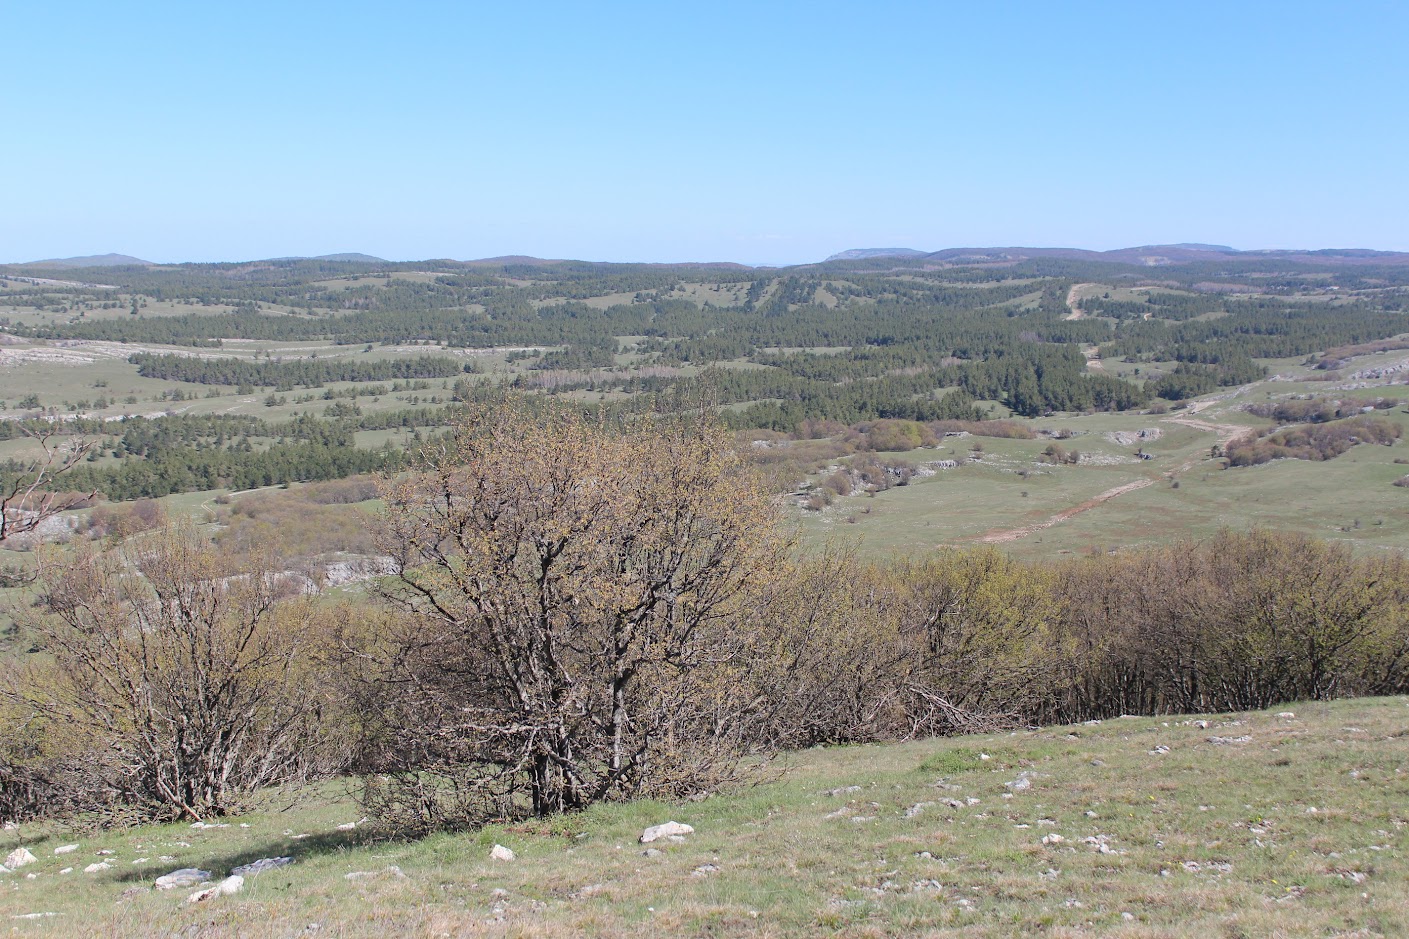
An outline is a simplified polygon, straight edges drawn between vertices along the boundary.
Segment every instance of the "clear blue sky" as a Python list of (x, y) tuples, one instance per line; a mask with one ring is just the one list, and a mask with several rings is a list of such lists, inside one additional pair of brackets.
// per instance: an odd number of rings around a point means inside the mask
[(526, 254), (599, 260), (805, 262), (848, 247), (1058, 244), (1094, 248), (1199, 240), (1242, 247), (1409, 247), (1409, 2), (1330, 2), (596, 3), (283, 3), (19, 2), (7, 3), (0, 80), (0, 262), (117, 251), (159, 261), (219, 260), (361, 251), (395, 259)]

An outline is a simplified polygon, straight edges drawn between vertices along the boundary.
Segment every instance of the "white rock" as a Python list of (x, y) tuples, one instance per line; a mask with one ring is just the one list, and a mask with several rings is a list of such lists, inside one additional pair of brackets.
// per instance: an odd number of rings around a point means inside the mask
[(233, 875), (212, 886), (192, 893), (187, 899), (186, 903), (199, 903), (215, 897), (232, 895), (241, 891), (244, 884), (244, 878), (238, 875)]
[(76, 844), (70, 844), (55, 848), (53, 853), (57, 856), (75, 852), (80, 846)]
[(1054, 833), (1043, 836), (1041, 840), (1042, 844), (1049, 845), (1059, 844), (1065, 841), (1064, 836)]
[(71, 874), (74, 869), (71, 867), (67, 867), (58, 872), (62, 875)]
[(104, 861), (91, 864), (84, 868), (84, 872), (90, 874), (99, 872), (110, 869), (111, 866), (108, 862)]
[(214, 877), (211, 872), (195, 868), (186, 868), (174, 871), (159, 877), (155, 881), (155, 887), (160, 890), (179, 888), (193, 886), (210, 880)]
[(513, 861), (516, 856), (512, 850), (500, 844), (495, 844), (490, 853), (490, 857), (495, 860), (506, 861)]
[(646, 844), (667, 837), (691, 834), (695, 831), (692, 826), (674, 821), (668, 821), (662, 824), (649, 827), (645, 829), (639, 839), (640, 843)]
[(3, 864), (12, 871), (16, 869), (27, 865), (36, 862), (37, 858), (26, 848), (20, 847), (11, 852), (5, 859)]
[(354, 831), (357, 827), (357, 822), (341, 823), (335, 827), (335, 830), (344, 832), (349, 831)]
[(1285, 712), (1278, 712), (1277, 717), (1284, 719), (1295, 719), (1296, 716), (1294, 712), (1287, 711)]

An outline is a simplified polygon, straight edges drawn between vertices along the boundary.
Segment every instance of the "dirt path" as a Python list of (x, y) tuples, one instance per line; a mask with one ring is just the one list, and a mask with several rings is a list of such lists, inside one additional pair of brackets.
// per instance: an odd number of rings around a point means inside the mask
[(1093, 285), (1087, 284), (1073, 284), (1069, 289), (1066, 299), (1066, 304), (1071, 312), (1062, 318), (1066, 320), (1079, 320), (1084, 318), (1084, 315), (1077, 305), (1078, 299), (1077, 295), (1080, 288)]
[[(1015, 541), (1051, 527), (1093, 509), (1109, 500), (1130, 492), (1145, 488), (1159, 481), (1187, 471), (1211, 457), (1197, 453), (1173, 469), (1163, 472), (1160, 478), (1146, 478), (1135, 480), (1107, 490), (1079, 504), (1056, 513), (1041, 521), (1011, 529), (991, 531), (977, 538), (979, 543), (994, 544)], [(1216, 434), (1219, 446), (1225, 446), (1233, 440), (1255, 432), (1253, 428), (1229, 424), (1222, 424), (1191, 417), (1181, 416), (1164, 418), (1162, 422), (1177, 424), (1201, 431)], [(1201, 402), (1201, 406), (1206, 406), (1217, 401)], [(1197, 408), (1191, 407), (1191, 413), (1197, 413)]]
[(1043, 521), (1013, 529), (990, 532), (976, 539), (980, 543), (994, 544), (1015, 541), (1051, 527), (1059, 523), (1090, 510), (1107, 501), (1123, 494), (1153, 485), (1157, 481), (1152, 478), (1145, 478), (1118, 486), (1101, 493), (1091, 499), (1057, 513)]

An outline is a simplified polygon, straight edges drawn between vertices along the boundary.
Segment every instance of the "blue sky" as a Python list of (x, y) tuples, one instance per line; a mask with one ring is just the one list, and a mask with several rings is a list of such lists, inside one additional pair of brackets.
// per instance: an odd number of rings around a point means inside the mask
[(6, 4), (4, 53), (0, 57), (0, 262), (117, 251), (159, 261), (221, 260), (357, 250), (395, 259), (525, 254), (598, 260), (799, 262), (865, 246), (1062, 245), (1096, 248), (1198, 240), (1242, 247), (1409, 247), (1409, 3), (1091, 2), (586, 4), (364, 3), (29, 3)]

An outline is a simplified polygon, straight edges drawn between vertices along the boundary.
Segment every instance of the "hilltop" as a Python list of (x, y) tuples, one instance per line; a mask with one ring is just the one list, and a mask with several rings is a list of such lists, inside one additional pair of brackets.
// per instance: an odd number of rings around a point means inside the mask
[(152, 262), (128, 255), (113, 253), (57, 259), (48, 259), (29, 262), (13, 266), (62, 268), (77, 268), (131, 266), (151, 266)]

